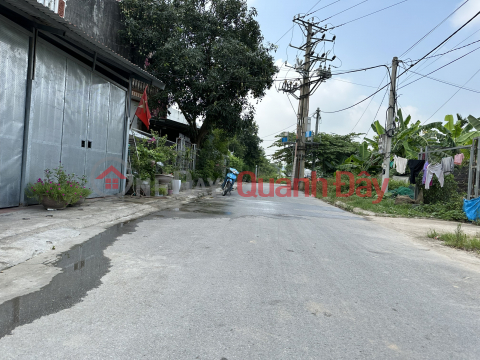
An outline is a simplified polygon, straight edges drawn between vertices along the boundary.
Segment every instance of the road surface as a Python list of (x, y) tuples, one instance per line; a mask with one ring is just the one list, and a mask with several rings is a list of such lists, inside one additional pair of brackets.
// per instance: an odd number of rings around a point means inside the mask
[(480, 359), (480, 276), (478, 270), (447, 257), (399, 233), (374, 224), (364, 218), (333, 207), (313, 198), (243, 198), (235, 192), (231, 196), (210, 198), (158, 213), (141, 220), (116, 227), (65, 253), (57, 265), (64, 270), (45, 288), (0, 305), (0, 359), (203, 359), (208, 360), (303, 359)]

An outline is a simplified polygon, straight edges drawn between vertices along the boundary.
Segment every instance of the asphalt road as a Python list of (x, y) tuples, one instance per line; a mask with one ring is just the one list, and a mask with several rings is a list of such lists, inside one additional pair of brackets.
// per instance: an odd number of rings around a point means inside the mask
[(66, 253), (57, 265), (64, 271), (42, 290), (0, 305), (0, 359), (206, 359), (210, 360), (299, 359), (480, 359), (480, 273), (402, 235), (312, 198), (244, 198), (235, 193), (230, 196), (207, 199), (115, 228)]

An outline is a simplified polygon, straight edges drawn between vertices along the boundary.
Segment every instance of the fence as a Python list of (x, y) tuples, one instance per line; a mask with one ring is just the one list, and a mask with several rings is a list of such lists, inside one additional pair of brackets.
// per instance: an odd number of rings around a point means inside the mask
[[(176, 150), (178, 154), (176, 164), (180, 172), (193, 171), (195, 170), (197, 154), (197, 148), (196, 144), (192, 144), (184, 138), (177, 138), (177, 142), (174, 142), (167, 140), (165, 145), (170, 146), (176, 146)], [(144, 139), (148, 139), (152, 138), (152, 135), (137, 129), (131, 129), (130, 131), (129, 144), (131, 149), (136, 149), (138, 141), (142, 141)], [(134, 155), (132, 151), (129, 155), (129, 170), (131, 174), (131, 164), (130, 157)]]

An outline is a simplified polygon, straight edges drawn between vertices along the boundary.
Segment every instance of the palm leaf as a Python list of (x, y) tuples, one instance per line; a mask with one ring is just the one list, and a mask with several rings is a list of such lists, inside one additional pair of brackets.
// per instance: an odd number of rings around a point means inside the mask
[(471, 115), (469, 115), (467, 119), (468, 119), (468, 121), (476, 130), (480, 130), (480, 119), (478, 119), (474, 117)]
[(401, 128), (403, 129), (405, 125), (404, 126), (404, 122), (403, 115), (401, 109), (398, 109), (397, 114), (397, 121), (398, 121), (400, 125), (400, 129)]
[(471, 132), (465, 133), (460, 135), (457, 139), (457, 144), (464, 144), (468, 141), (476, 137), (479, 137), (480, 135), (480, 131), (473, 131)]
[(462, 131), (460, 135), (466, 134), (467, 133), (471, 130), (473, 129), (473, 125), (471, 124), (467, 124), (462, 130)]
[(408, 115), (404, 122), (405, 127), (407, 127), (411, 120), (411, 116), (409, 115)]
[(444, 121), (446, 121), (446, 124), (443, 126), (451, 132), (454, 130), (454, 119), (453, 115), (446, 115)]
[(382, 135), (385, 134), (385, 130), (383, 126), (381, 125), (380, 124), (378, 120), (377, 120), (373, 123), (374, 127), (372, 126), (374, 130), (378, 135)]

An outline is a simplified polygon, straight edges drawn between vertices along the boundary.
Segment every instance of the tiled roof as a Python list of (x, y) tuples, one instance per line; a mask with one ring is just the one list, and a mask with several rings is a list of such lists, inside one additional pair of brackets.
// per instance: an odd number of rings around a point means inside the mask
[(135, 73), (152, 82), (155, 87), (164, 88), (164, 83), (146, 71), (115, 52), (78, 28), (75, 24), (70, 23), (48, 8), (35, 0), (0, 0), (0, 4), (3, 2), (35, 18), (44, 24), (66, 32), (66, 36), (73, 40), (79, 41), (89, 47), (99, 55), (127, 67), (130, 71)]

